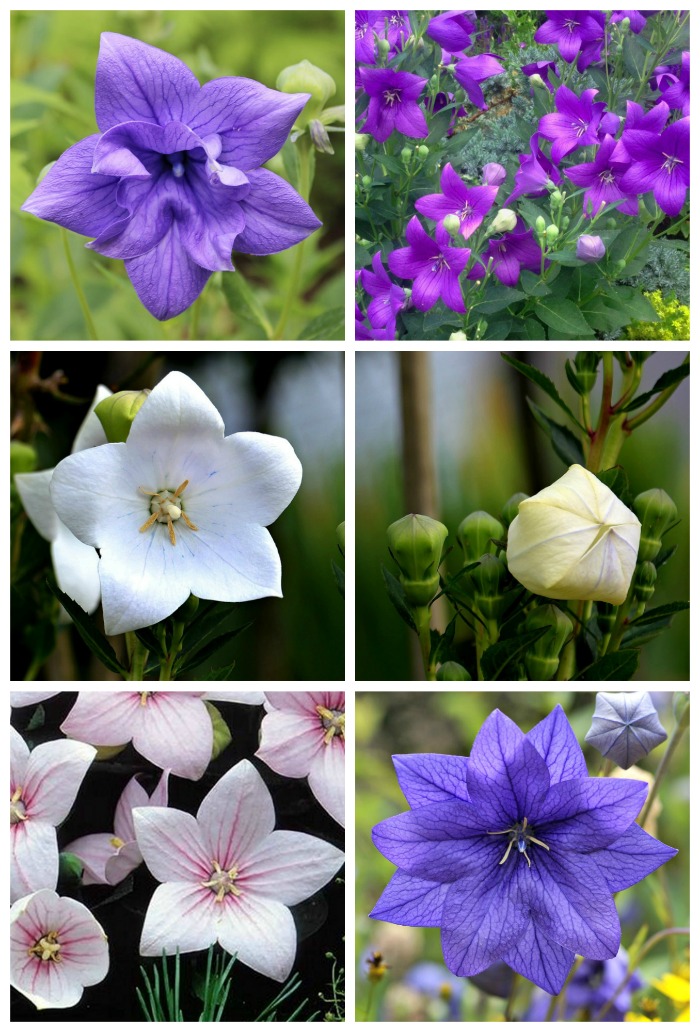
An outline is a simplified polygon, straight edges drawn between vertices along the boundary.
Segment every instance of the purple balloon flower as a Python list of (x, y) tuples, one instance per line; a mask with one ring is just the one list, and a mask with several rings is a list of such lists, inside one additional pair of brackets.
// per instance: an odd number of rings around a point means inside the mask
[(535, 74), (539, 75), (550, 93), (554, 93), (554, 87), (549, 81), (548, 77), (550, 70), (559, 79), (559, 74), (556, 62), (552, 61), (537, 61), (521, 67), (521, 71), (528, 77)]
[(453, 73), (455, 78), (465, 90), (472, 104), (483, 110), (487, 110), (487, 105), (484, 98), (483, 92), (478, 84), (483, 81), (495, 75), (503, 73), (505, 70), (493, 54), (482, 54), (474, 57), (462, 57), (456, 65)]
[(499, 187), (505, 181), (507, 174), (506, 170), (500, 163), (494, 162), (489, 162), (483, 166), (483, 175), (484, 185), (494, 186)]
[(576, 248), (576, 255), (577, 259), (587, 262), (598, 262), (604, 257), (606, 250), (604, 243), (601, 237), (593, 235), (588, 235), (584, 234), (578, 238)]
[(546, 195), (550, 184), (561, 185), (562, 178), (557, 168), (544, 154), (538, 145), (539, 133), (534, 133), (530, 139), (530, 155), (520, 154), (520, 167), (514, 177), (514, 190), (504, 203), (507, 207), (512, 201), (523, 195), (538, 197)]
[(614, 160), (622, 162), (631, 163), (631, 158), (627, 152), (625, 145), (625, 136), (627, 131), (634, 129), (649, 131), (657, 135), (661, 133), (665, 126), (670, 113), (668, 105), (661, 99), (646, 113), (641, 105), (627, 99), (627, 112), (623, 132), (616, 145), (613, 155)]
[[(593, 1020), (601, 1008), (614, 996), (614, 1003), (603, 1020), (608, 1021), (622, 1022), (631, 1007), (633, 993), (645, 984), (636, 970), (632, 972), (631, 977), (621, 992), (615, 992), (629, 973), (629, 956), (622, 946), (616, 957), (610, 960), (598, 961), (584, 960), (575, 972), (567, 989), (565, 1009), (561, 1019), (565, 1021), (573, 1021), (582, 1010)], [(552, 998), (536, 989), (523, 1020), (527, 1022), (542, 1022), (546, 1020)]]
[(591, 725), (585, 739), (604, 756), (610, 759), (623, 769), (627, 770), (648, 754), (668, 737), (648, 692), (598, 692), (596, 696), (596, 706)]
[(418, 104), (418, 99), (428, 81), (412, 73), (383, 68), (363, 68), (358, 71), (361, 85), (370, 98), (366, 119), (362, 131), (370, 134), (379, 142), (386, 141), (394, 130), (408, 137), (425, 138), (430, 134), (425, 116)]
[[(510, 233), (496, 240), (489, 240), (486, 252), (481, 254), (481, 261), (476, 261), (468, 274), (468, 278), (472, 280), (483, 279), (489, 259), (493, 260), (492, 269), (493, 275), (505, 286), (513, 287), (517, 284), (522, 267), (534, 272), (539, 272), (541, 265), (541, 248), (537, 243), (531, 230)], [(550, 264), (546, 261), (545, 268)]]
[(547, 19), (534, 35), (535, 42), (556, 45), (563, 59), (570, 63), (578, 57), (577, 68), (581, 73), (592, 63), (600, 59), (605, 31), (605, 14), (601, 11), (546, 11)]
[(678, 78), (672, 83), (669, 78), (665, 78), (660, 85), (663, 99), (671, 109), (680, 109), (685, 117), (690, 115), (690, 55), (688, 51), (683, 52)]
[(660, 208), (669, 216), (677, 216), (684, 205), (689, 187), (689, 149), (690, 117), (685, 117), (672, 124), (658, 136), (651, 132), (634, 129), (624, 133), (625, 148), (634, 162), (622, 178), (621, 189), (638, 194), (651, 190)]
[(373, 329), (385, 329), (391, 332), (391, 340), (395, 337), (396, 315), (406, 306), (406, 297), (403, 289), (392, 282), (383, 266), (381, 252), (377, 252), (372, 259), (373, 273), (365, 269), (361, 270), (361, 281), (364, 289), (373, 299), (369, 304), (367, 310), (367, 316)]
[(573, 166), (565, 170), (567, 176), (576, 186), (586, 188), (583, 203), (584, 212), (588, 215), (597, 215), (603, 203), (610, 204), (617, 201), (624, 200), (617, 208), (621, 213), (636, 216), (639, 212), (637, 195), (632, 195), (630, 190), (622, 188), (621, 182), (625, 173), (629, 167), (629, 163), (614, 160), (613, 153), (616, 143), (612, 136), (606, 136), (597, 150), (593, 161)]
[(384, 820), (372, 830), (376, 848), (398, 868), (370, 916), (402, 925), (440, 927), (446, 965), (458, 976), (474, 975), (499, 959), (553, 995), (561, 990), (576, 953), (590, 960), (614, 959), (620, 947), (620, 923), (612, 895), (644, 878), (678, 852), (649, 836), (635, 821), (647, 793), (647, 784), (630, 779), (589, 778), (583, 753), (560, 706), (526, 734), (497, 709), (489, 716), (476, 738), (469, 758), (433, 754), (396, 756), (393, 763), (411, 811)]
[(437, 42), (445, 51), (456, 54), (471, 46), (472, 40), (471, 36), (476, 27), (468, 16), (468, 12), (460, 11), (448, 11), (438, 15), (430, 20), (426, 33), (431, 38)]
[(375, 33), (379, 39), (387, 39), (390, 44), (389, 57), (394, 56), (403, 46), (404, 41), (410, 36), (411, 32), (407, 11), (355, 11), (355, 58), (358, 63), (374, 64), (376, 59)]
[(459, 278), (470, 258), (470, 249), (450, 247), (450, 236), (441, 224), (437, 226), (435, 241), (426, 233), (416, 215), (409, 221), (406, 231), (406, 238), (410, 247), (395, 250), (388, 255), (388, 264), (393, 275), (413, 281), (412, 298), (414, 306), (420, 311), (429, 311), (440, 297), (451, 310), (462, 313), (466, 311), (459, 282)]
[(128, 275), (143, 305), (161, 321), (180, 314), (197, 298), (213, 271), (232, 270), (231, 249), (259, 256), (285, 250), (308, 236), (321, 224), (307, 204), (284, 179), (260, 167), (281, 149), (309, 94), (285, 94), (244, 78), (220, 78), (202, 86), (182, 61), (161, 50), (117, 33), (102, 33), (96, 74), (95, 111), (100, 133), (79, 141), (60, 157), (21, 208), (78, 233), (97, 238), (86, 246), (108, 257), (124, 259)]
[(420, 213), (437, 223), (441, 223), (447, 215), (454, 214), (460, 218), (460, 233), (466, 239), (477, 229), (492, 206), (498, 191), (498, 186), (488, 186), (468, 187), (448, 162), (442, 170), (440, 183), (442, 193), (427, 195), (416, 200), (415, 207)]
[(598, 143), (598, 128), (606, 105), (602, 102), (593, 103), (593, 97), (598, 93), (597, 89), (586, 89), (579, 98), (567, 86), (560, 86), (556, 93), (555, 100), (557, 112), (544, 115), (539, 122), (538, 131), (541, 136), (552, 141), (551, 157), (554, 163), (558, 164), (564, 156), (576, 149)]

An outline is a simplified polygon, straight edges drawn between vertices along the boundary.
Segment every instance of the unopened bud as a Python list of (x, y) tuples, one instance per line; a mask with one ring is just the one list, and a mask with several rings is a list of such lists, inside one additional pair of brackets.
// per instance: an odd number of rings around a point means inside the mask
[(35, 449), (30, 445), (24, 442), (13, 440), (10, 445), (10, 473), (12, 478), (17, 474), (22, 474), (31, 472), (36, 469), (38, 458)]
[(436, 679), (439, 681), (467, 681), (472, 679), (467, 670), (459, 663), (452, 661), (448, 661), (440, 666), (437, 672)]
[(605, 256), (606, 250), (605, 245), (601, 237), (594, 235), (583, 234), (578, 238), (576, 246), (576, 257), (580, 260), (587, 262), (598, 262)]
[(642, 603), (647, 603), (652, 597), (654, 593), (657, 576), (656, 566), (652, 562), (648, 560), (638, 564), (633, 583), (633, 597), (638, 601)]
[(638, 562), (643, 562), (655, 559), (661, 549), (662, 537), (668, 526), (677, 519), (677, 509), (672, 499), (663, 489), (655, 488), (639, 494), (633, 501), (632, 507), (642, 524), (640, 544), (638, 555)]
[(650, 694), (646, 692), (599, 692), (596, 696), (596, 705), (590, 728), (584, 739), (600, 753), (626, 771), (667, 739), (667, 733), (661, 723)]
[(457, 330), (459, 331), (455, 331), (450, 335), (449, 340), (454, 341), (466, 341), (467, 337), (465, 332), (461, 330)]
[(469, 573), (475, 589), (473, 600), (475, 605), (486, 618), (491, 619), (497, 618), (502, 612), (505, 600), (503, 592), (503, 588), (508, 576), (507, 566), (505, 560), (494, 555), (487, 554), (482, 556), (477, 567)]
[(529, 612), (525, 622), (525, 631), (533, 631), (543, 627), (548, 628), (543, 635), (528, 647), (525, 656), (525, 666), (530, 680), (551, 680), (555, 675), (559, 665), (561, 651), (566, 641), (573, 632), (573, 624), (569, 617), (554, 605), (542, 605)]
[(391, 47), (390, 41), (385, 38), (379, 38), (376, 43), (377, 51), (381, 57), (385, 57), (388, 53)]
[(555, 189), (550, 196), (550, 203), (556, 207), (558, 207), (562, 205), (564, 199), (562, 194), (559, 189)]
[(497, 542), (502, 540), (506, 531), (501, 523), (485, 511), (475, 511), (463, 519), (457, 530), (457, 539), (464, 553), (466, 562), (476, 561), (486, 554), (496, 555), (498, 547)]
[(211, 759), (214, 760), (225, 750), (232, 740), (231, 732), (226, 722), (216, 706), (205, 700), (205, 705), (212, 723), (213, 734)]
[(547, 227), (546, 232), (546, 236), (547, 242), (551, 244), (555, 242), (559, 235), (559, 230), (557, 226), (552, 224)]
[(544, 235), (546, 228), (546, 222), (543, 216), (539, 215), (541, 216), (537, 216), (535, 223), (535, 227), (538, 235)]
[(404, 147), (401, 151), (400, 155), (402, 160), (406, 164), (410, 162), (413, 153), (412, 149), (408, 147)]
[(439, 84), (439, 80), (438, 76), (434, 74), (429, 81), (429, 85), (431, 89), (436, 89)]
[(497, 213), (488, 230), (488, 234), (497, 234), (511, 231), (516, 227), (517, 221), (516, 213), (510, 209), (504, 208)]
[(326, 103), (336, 93), (336, 85), (334, 79), (326, 72), (305, 59), (298, 63), (283, 69), (278, 75), (276, 85), (278, 90), (289, 94), (302, 93), (310, 94), (310, 98), (303, 109), (297, 117), (295, 123), (299, 128), (303, 128), (313, 119), (318, 118)]
[(367, 144), (372, 137), (368, 134), (361, 134), (355, 133), (355, 151), (365, 151)]
[(421, 160), (425, 160), (428, 156), (430, 152), (428, 147), (425, 144), (418, 146), (417, 151), (418, 156)]
[(617, 272), (623, 272), (626, 267), (627, 263), (625, 259), (621, 259), (615, 262), (614, 267)]
[(150, 390), (146, 389), (139, 391), (122, 391), (111, 395), (97, 404), (94, 410), (100, 421), (110, 443), (126, 442), (134, 418), (149, 395)]
[(606, 635), (611, 633), (615, 624), (617, 615), (617, 607), (609, 603), (597, 602), (597, 623), (601, 634)]
[(583, 394), (588, 394), (592, 390), (597, 378), (597, 372), (599, 364), (601, 360), (601, 353), (594, 351), (582, 351), (576, 353), (574, 361), (577, 377), (579, 383)]
[(362, 178), (362, 185), (367, 188), (371, 186), (372, 181), (370, 176), (365, 174)]
[(316, 150), (323, 153), (333, 154), (334, 150), (330, 142), (330, 138), (327, 129), (319, 119), (311, 119), (308, 125), (310, 138)]
[(461, 220), (457, 214), (448, 214), (443, 220), (443, 225), (445, 229), (451, 237), (455, 238), (460, 234)]
[(447, 528), (441, 523), (427, 516), (410, 514), (390, 525), (387, 531), (389, 549), (400, 570), (400, 580), (409, 603), (418, 606), (427, 606), (439, 589), (438, 568), (441, 560), (443, 547), (448, 534)]
[(513, 520), (517, 516), (520, 503), (529, 496), (521, 491), (511, 496), (505, 504), (501, 512), (501, 516), (506, 526), (509, 527)]
[(529, 80), (530, 84), (534, 87), (540, 87), (547, 88), (546, 84), (542, 78), (538, 73), (534, 73), (529, 76)]

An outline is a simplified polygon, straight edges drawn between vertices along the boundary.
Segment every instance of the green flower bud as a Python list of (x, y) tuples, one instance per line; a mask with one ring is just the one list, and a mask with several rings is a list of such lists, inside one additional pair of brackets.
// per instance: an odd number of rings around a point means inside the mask
[(363, 152), (366, 148), (367, 144), (372, 137), (368, 134), (361, 134), (355, 133), (355, 150)]
[(628, 32), (630, 25), (630, 21), (629, 17), (625, 17), (619, 24), (620, 33), (624, 35)]
[(504, 537), (505, 528), (498, 520), (485, 511), (475, 511), (463, 519), (457, 530), (457, 539), (464, 553), (466, 563), (476, 561), (486, 554), (496, 555), (497, 546), (491, 539), (499, 541)]
[[(459, 88), (454, 94), (454, 102), (458, 105), (463, 105), (467, 99), (467, 95), (465, 91)], [(450, 70), (454, 70), (455, 65), (452, 65)]]
[(313, 119), (318, 118), (326, 103), (336, 93), (336, 84), (332, 77), (321, 69), (305, 59), (298, 63), (284, 69), (278, 74), (276, 86), (278, 90), (287, 93), (310, 93), (311, 97), (297, 118), (295, 125), (302, 129)]
[(544, 235), (546, 228), (546, 223), (544, 218), (541, 214), (536, 218), (535, 225), (538, 235)]
[(443, 547), (448, 534), (447, 528), (441, 523), (427, 516), (410, 514), (388, 526), (387, 535), (390, 552), (400, 568), (400, 580), (410, 604), (418, 606), (427, 606), (439, 589), (438, 568), (441, 560)]
[(449, 340), (454, 341), (466, 341), (467, 337), (464, 331), (458, 330), (460, 331), (455, 331), (450, 335)]
[(592, 390), (597, 378), (597, 372), (601, 359), (601, 353), (593, 351), (577, 352), (574, 361), (578, 381), (584, 394), (588, 394)]
[(564, 216), (562, 220), (562, 229), (564, 230), (568, 229), (570, 222), (571, 221), (569, 216)]
[(408, 147), (404, 147), (401, 151), (400, 155), (403, 162), (407, 164), (411, 159), (413, 151)]
[(419, 157), (423, 160), (427, 158), (430, 152), (428, 147), (424, 144), (417, 147), (417, 153)]
[(338, 544), (343, 552), (345, 548), (345, 522), (341, 522), (336, 529), (336, 533)]
[(610, 634), (612, 631), (616, 620), (617, 610), (615, 605), (609, 603), (597, 602), (597, 620), (599, 629), (603, 635)]
[(377, 51), (381, 57), (385, 57), (388, 53), (391, 47), (390, 41), (385, 38), (379, 38), (376, 43)]
[(644, 603), (648, 602), (652, 597), (654, 593), (657, 576), (656, 568), (651, 560), (646, 560), (638, 565), (633, 583), (633, 597), (638, 601)]
[(632, 507), (642, 525), (640, 544), (637, 562), (642, 563), (648, 560), (654, 560), (661, 549), (663, 535), (668, 526), (677, 519), (677, 509), (672, 499), (664, 490), (656, 488), (639, 494), (634, 500)]
[(525, 655), (525, 666), (530, 680), (551, 680), (555, 675), (559, 665), (561, 649), (573, 631), (573, 624), (569, 617), (554, 605), (541, 605), (528, 613), (525, 623), (525, 631), (533, 631), (546, 626), (547, 631), (529, 647)]
[(38, 459), (35, 449), (30, 445), (21, 441), (13, 440), (10, 445), (10, 473), (12, 478), (17, 474), (27, 473), (35, 471)]
[(439, 77), (434, 74), (429, 81), (429, 85), (431, 89), (436, 89), (439, 83)]
[(537, 72), (529, 76), (529, 80), (530, 84), (534, 87), (540, 87), (547, 88), (546, 84), (542, 78)]
[(553, 206), (558, 207), (562, 205), (564, 198), (560, 190), (556, 189), (550, 194), (550, 202)]
[(549, 244), (553, 244), (557, 239), (559, 235), (559, 230), (557, 226), (552, 224), (547, 227), (546, 232), (546, 239)]
[(210, 759), (214, 760), (225, 750), (232, 740), (232, 736), (227, 724), (224, 720), (216, 706), (205, 700), (205, 705), (209, 714), (212, 723), (213, 733), (212, 754)]
[(364, 175), (361, 181), (363, 186), (367, 188), (371, 186), (372, 182), (372, 178), (368, 175)]
[(458, 215), (454, 214), (448, 214), (443, 220), (443, 225), (451, 237), (456, 238), (460, 233), (461, 221)]
[(147, 389), (139, 391), (124, 391), (118, 392), (106, 398), (97, 405), (94, 410), (100, 421), (110, 443), (126, 442), (133, 420), (151, 391)]
[(460, 664), (452, 660), (441, 665), (437, 671), (436, 680), (441, 681), (463, 681), (472, 680), (471, 676), (465, 668)]
[(616, 221), (614, 217), (611, 217), (604, 220), (603, 224), (605, 228), (612, 229), (616, 229)]
[(61, 852), (59, 855), (59, 881), (63, 887), (80, 885), (83, 874), (84, 863), (78, 856), (70, 852)]
[(494, 555), (487, 554), (482, 556), (479, 562), (479, 566), (470, 572), (470, 576), (475, 589), (473, 600), (475, 605), (486, 618), (493, 619), (497, 618), (503, 610), (504, 602), (503, 588), (508, 576), (507, 566), (505, 560)]
[(620, 259), (614, 263), (614, 269), (618, 272), (622, 272), (626, 267), (627, 263), (625, 259)]
[(517, 516), (520, 502), (526, 499), (528, 495), (522, 492), (518, 492), (511, 496), (505, 504), (501, 512), (501, 516), (506, 527), (509, 527), (513, 520)]
[(517, 223), (517, 216), (511, 209), (503, 208), (496, 215), (490, 225), (488, 232), (490, 234), (496, 234), (513, 231)]

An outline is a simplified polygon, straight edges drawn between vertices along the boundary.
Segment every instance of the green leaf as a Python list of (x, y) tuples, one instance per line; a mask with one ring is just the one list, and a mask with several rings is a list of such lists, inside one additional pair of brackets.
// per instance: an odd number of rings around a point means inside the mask
[(264, 332), (264, 339), (271, 340), (274, 332), (271, 324), (263, 307), (258, 300), (254, 290), (239, 271), (232, 274), (225, 274), (222, 278), (222, 287), (225, 298), (232, 313), (240, 318), (248, 319)]
[(637, 669), (639, 658), (638, 650), (622, 650), (603, 657), (592, 664), (577, 675), (573, 680), (588, 681), (629, 680)]
[(645, 55), (644, 50), (639, 44), (636, 37), (629, 32), (624, 39), (622, 49), (623, 62), (626, 69), (637, 81), (641, 81), (645, 63)]
[(297, 339), (305, 340), (343, 341), (345, 333), (345, 312), (343, 307), (336, 307), (328, 310), (310, 321), (303, 329)]
[(654, 322), (659, 321), (659, 317), (653, 306), (640, 290), (629, 286), (618, 285), (606, 294), (610, 305), (621, 309), (627, 313), (630, 319), (642, 322)]
[(281, 151), (282, 158), (286, 177), (294, 189), (298, 191), (299, 187), (300, 165), (298, 151), (294, 143), (291, 142), (291, 138), (288, 138), (285, 143)]
[(231, 677), (236, 665), (235, 661), (230, 664), (230, 665), (212, 670), (206, 673), (198, 675), (200, 680), (224, 681), (232, 679)]
[(545, 373), (533, 366), (520, 360), (509, 354), (502, 352), (501, 356), (505, 361), (542, 390), (571, 420), (577, 426), (584, 432), (585, 431), (565, 401), (561, 398), (555, 385)]
[(546, 296), (552, 293), (551, 289), (547, 283), (543, 282), (539, 276), (529, 270), (523, 269), (521, 272), (520, 282), (523, 290), (529, 296)]
[[(443, 663), (451, 658), (456, 627), (457, 615), (454, 615), (450, 621), (442, 634), (431, 630), (431, 640), (430, 663), (437, 665)], [(435, 639), (432, 635), (436, 635)]]
[(197, 651), (183, 655), (182, 661), (176, 664), (175, 668), (178, 675), (199, 665), (215, 654), (218, 650), (226, 645), (245, 630), (252, 626), (252, 621), (236, 628), (214, 638)]
[(593, 335), (591, 328), (574, 302), (564, 298), (558, 298), (553, 296), (537, 301), (535, 313), (540, 320), (551, 329), (558, 333), (569, 335), (580, 335), (575, 339), (591, 339)]
[(690, 602), (677, 602), (659, 606), (647, 611), (630, 623), (621, 640), (621, 645), (638, 647), (653, 639), (670, 625), (675, 614), (688, 609)]
[(371, 256), (369, 251), (365, 247), (356, 244), (355, 249), (355, 269), (357, 270), (371, 266)]
[(337, 563), (333, 560), (331, 560), (331, 564), (334, 576), (340, 593), (343, 598), (345, 597), (345, 573), (343, 569), (339, 567)]
[(150, 628), (143, 628), (133, 632), (139, 641), (151, 652), (152, 652), (160, 658), (164, 658), (164, 654), (163, 649), (159, 640)]
[(411, 629), (417, 633), (417, 630), (409, 604), (406, 601), (404, 589), (396, 577), (395, 577), (382, 565), (382, 572), (385, 584), (390, 600), (398, 613)]
[(429, 135), (425, 142), (428, 147), (432, 144), (439, 142), (446, 134), (452, 118), (453, 112), (449, 110), (442, 109), (439, 113), (432, 115), (430, 120), (431, 128)]
[(481, 339), (486, 340), (495, 340), (502, 341), (508, 339), (514, 321), (510, 319), (502, 319), (488, 323), (486, 331)]
[(497, 680), (500, 674), (505, 672), (509, 666), (549, 629), (545, 627), (540, 627), (533, 631), (519, 634), (515, 637), (501, 641), (489, 646), (484, 653), (481, 660), (481, 669), (484, 680)]
[(657, 394), (683, 381), (690, 374), (690, 361), (688, 357), (678, 366), (663, 373), (650, 390), (639, 396), (633, 399), (626, 405), (622, 407), (619, 411), (630, 411), (639, 408)]
[(555, 452), (567, 466), (574, 464), (585, 465), (585, 459), (580, 441), (568, 428), (557, 423), (549, 418), (535, 402), (528, 398), (527, 402), (537, 423), (549, 437)]
[(507, 308), (512, 304), (518, 301), (524, 300), (526, 296), (524, 292), (513, 288), (495, 285), (487, 287), (483, 300), (476, 302), (471, 309), (481, 315), (493, 314), (501, 311)]
[(629, 480), (626, 472), (621, 466), (616, 466), (596, 474), (599, 480), (603, 482), (625, 505), (631, 505), (632, 498), (629, 486)]
[(78, 632), (91, 650), (109, 670), (122, 676), (126, 675), (127, 671), (119, 662), (113, 649), (105, 637), (97, 628), (91, 619), (77, 603), (49, 580), (47, 580), (48, 587), (63, 606), (70, 616)]
[(535, 340), (539, 341), (546, 340), (546, 332), (542, 324), (537, 319), (531, 318), (527, 318), (524, 323), (523, 328), (523, 339), (528, 340)]
[(614, 331), (629, 323), (629, 316), (624, 309), (613, 307), (606, 303), (606, 299), (599, 295), (584, 302), (581, 307), (581, 313), (593, 329), (603, 331)]

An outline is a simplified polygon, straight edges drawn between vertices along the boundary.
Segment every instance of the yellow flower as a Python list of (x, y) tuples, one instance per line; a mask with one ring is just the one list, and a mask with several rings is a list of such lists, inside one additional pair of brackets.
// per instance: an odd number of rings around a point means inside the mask
[(681, 1011), (675, 1021), (680, 1022), (690, 1022), (690, 991), (689, 970), (686, 964), (678, 969), (678, 973), (664, 973), (660, 979), (652, 979), (652, 985), (660, 992), (671, 1000)]

